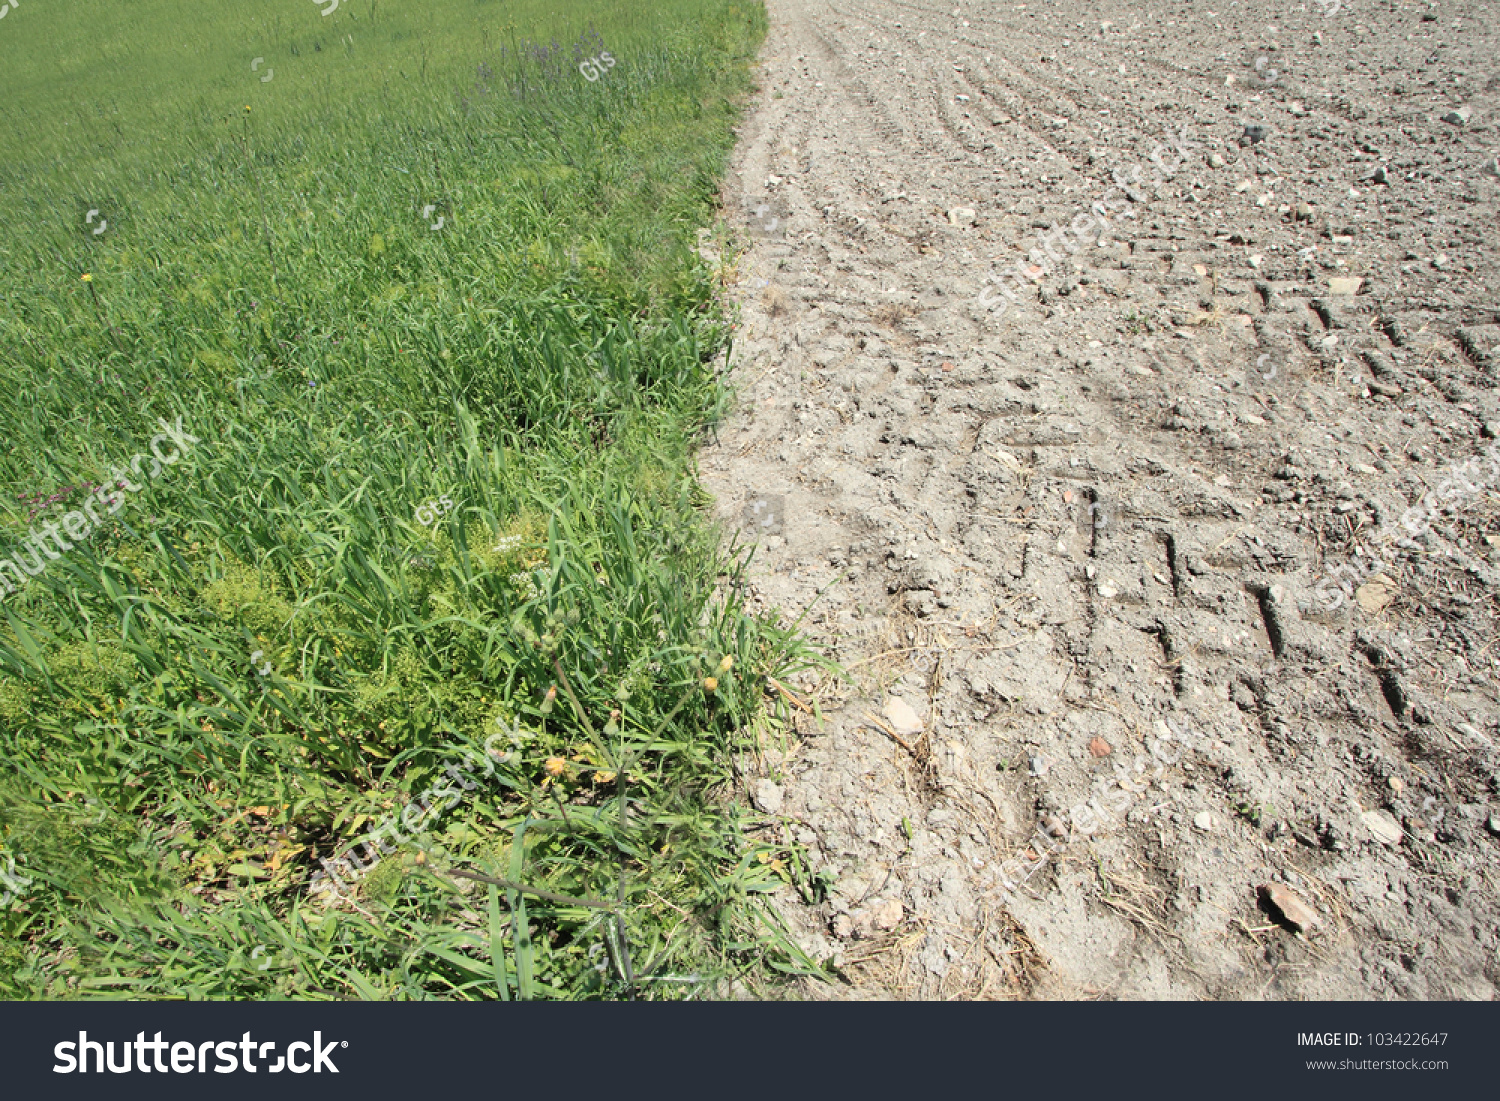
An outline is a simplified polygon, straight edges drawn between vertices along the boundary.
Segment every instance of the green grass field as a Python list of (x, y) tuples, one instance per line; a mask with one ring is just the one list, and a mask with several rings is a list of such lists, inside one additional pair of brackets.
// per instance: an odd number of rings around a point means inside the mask
[[(716, 192), (765, 18), (760, 4), (664, 0), (648, 5), (422, 0), (275, 0), (229, 5), (64, 0), (16, 6), (0, 24), (0, 271), (0, 556), (0, 577), (0, 998), (550, 998), (699, 996), (725, 975), (800, 966), (762, 897), (785, 878), (800, 883), (796, 853), (747, 839), (728, 761), (732, 750), (780, 723), (761, 685), (818, 661), (797, 637), (742, 611), (739, 559), (724, 559), (692, 473), (693, 442), (728, 403), (715, 369), (732, 328), (711, 273), (693, 251), (698, 227), (716, 224)], [(377, 826), (395, 819), (408, 830), (364, 873), (340, 864), (348, 894), (335, 899), (312, 876)], [(148, 470), (162, 420), (198, 440)], [(577, 66), (603, 50), (617, 63), (590, 81)]]

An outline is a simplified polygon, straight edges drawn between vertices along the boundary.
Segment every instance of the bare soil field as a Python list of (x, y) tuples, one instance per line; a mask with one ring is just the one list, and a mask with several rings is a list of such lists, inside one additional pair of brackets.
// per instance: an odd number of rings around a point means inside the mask
[(703, 239), (743, 310), (732, 362), (740, 410), (699, 458), (725, 524), (755, 531), (754, 597), (797, 619), (850, 676), (789, 685), (798, 726), (743, 767), (766, 825), (804, 870), (777, 901), (805, 949), (843, 980), (806, 986), (806, 997), (1224, 999), (1493, 999), (1500, 985), (1500, 719), (1496, 636), (1500, 525), (1500, 267), (1500, 19), (1492, 2), (1186, 3), (773, 0), (758, 101), (744, 130), (725, 204), (746, 252)]

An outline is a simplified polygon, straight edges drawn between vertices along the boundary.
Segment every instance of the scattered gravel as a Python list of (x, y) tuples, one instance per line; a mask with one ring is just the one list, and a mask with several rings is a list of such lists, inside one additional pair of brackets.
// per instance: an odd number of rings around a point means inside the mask
[[(753, 501), (785, 498), (747, 576), (752, 599), (800, 625), (855, 678), (816, 687), (821, 720), (795, 709), (781, 812), (809, 837), (801, 866), (835, 888), (812, 904), (790, 886), (775, 900), (808, 951), (839, 966), (848, 985), (808, 987), (814, 997), (1494, 999), (1500, 991), (1500, 717), (1496, 609), (1500, 480), (1481, 463), (1443, 496), (1445, 470), (1481, 455), (1500, 424), (1500, 181), (1494, 174), (1500, 101), (1500, 27), (1487, 4), (1451, 0), (1434, 23), (1413, 7), (1280, 5), (1274, 15), (1174, 1), (1147, 11), (1119, 0), (1002, 6), (928, 0), (771, 0), (760, 100), (743, 130), (725, 212), (751, 246), (732, 270), (743, 315), (732, 366), (741, 404), (700, 458), (724, 523), (749, 529)], [(1377, 548), (1369, 540), (1429, 494), (1428, 526)], [(786, 222), (774, 238), (751, 232), (771, 179)], [(1330, 919), (1314, 950), (1291, 931), (1314, 926), (1311, 897)], [(889, 949), (843, 953), (840, 943), (886, 936)], [(1269, 932), (1253, 883), (1288, 923)], [(1318, 584), (1349, 586), (1333, 611)]]

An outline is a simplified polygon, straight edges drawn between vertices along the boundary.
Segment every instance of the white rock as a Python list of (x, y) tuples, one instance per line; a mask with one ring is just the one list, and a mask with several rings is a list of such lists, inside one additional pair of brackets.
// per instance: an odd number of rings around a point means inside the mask
[(1384, 844), (1395, 845), (1400, 843), (1403, 833), (1400, 823), (1388, 812), (1382, 810), (1366, 811), (1361, 816), (1363, 822), (1375, 837)]
[(924, 727), (923, 721), (905, 701), (898, 697), (893, 696), (886, 703), (882, 713), (898, 734), (911, 735), (920, 733)]
[(1355, 595), (1357, 603), (1367, 614), (1374, 615), (1378, 614), (1388, 606), (1394, 598), (1395, 587), (1393, 582), (1383, 574), (1378, 574), (1356, 590)]
[(872, 914), (872, 923), (875, 928), (884, 931), (889, 931), (897, 927), (901, 922), (904, 915), (904, 907), (900, 900), (894, 899), (871, 906)]
[(756, 784), (753, 795), (754, 804), (763, 812), (769, 814), (779, 814), (783, 806), (783, 789), (768, 779), (761, 779)]
[(1201, 831), (1206, 832), (1210, 831), (1213, 827), (1214, 823), (1213, 817), (1210, 812), (1204, 811), (1194, 816), (1193, 821), (1194, 827)]

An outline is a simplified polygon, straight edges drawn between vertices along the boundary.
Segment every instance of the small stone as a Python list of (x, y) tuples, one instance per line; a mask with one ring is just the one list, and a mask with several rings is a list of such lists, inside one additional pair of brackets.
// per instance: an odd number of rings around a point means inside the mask
[(1260, 124), (1247, 124), (1244, 128), (1244, 132), (1239, 144), (1243, 145), (1247, 142), (1251, 144), (1257, 144), (1264, 140), (1267, 135), (1267, 130), (1265, 126)]
[(955, 226), (972, 224), (977, 217), (977, 212), (974, 208), (956, 207), (947, 211), (947, 218), (950, 224)]
[(757, 782), (753, 794), (753, 800), (756, 806), (763, 812), (769, 814), (778, 814), (782, 811), (784, 797), (782, 788), (768, 779), (762, 779)]
[(843, 940), (852, 938), (856, 930), (855, 922), (847, 913), (839, 913), (832, 919), (831, 930), (836, 937)]
[(1314, 209), (1312, 205), (1304, 202), (1297, 205), (1295, 209), (1295, 216), (1297, 221), (1311, 221), (1314, 215)]
[(1225, 159), (1217, 153), (1212, 153), (1208, 158), (1208, 162), (1209, 166), (1216, 169), (1224, 167), (1226, 163)]
[(1496, 157), (1485, 163), (1482, 169), (1483, 173), (1492, 177), (1500, 178), (1500, 157)]
[(1487, 439), (1493, 439), (1500, 438), (1500, 422), (1492, 421), (1484, 423), (1481, 429), (1481, 435)]
[(1381, 165), (1376, 168), (1369, 178), (1369, 181), (1376, 184), (1388, 184), (1389, 180), (1387, 166)]
[(1211, 812), (1203, 811), (1194, 816), (1193, 821), (1193, 826), (1200, 831), (1207, 832), (1213, 828), (1214, 822)]
[(1465, 106), (1449, 112), (1441, 117), (1443, 121), (1456, 126), (1461, 127), (1466, 125), (1472, 115), (1471, 107)]
[(907, 703), (898, 697), (891, 697), (884, 707), (883, 714), (899, 734), (912, 735), (920, 733), (924, 727), (923, 721)]
[(1279, 912), (1286, 922), (1299, 932), (1306, 933), (1319, 924), (1319, 920), (1315, 911), (1299, 896), (1288, 887), (1275, 883), (1267, 883), (1259, 887), (1260, 894)]
[(1388, 785), (1395, 794), (1400, 794), (1404, 788), (1404, 783), (1399, 777), (1392, 775), (1388, 780)]
[(1356, 590), (1355, 597), (1362, 610), (1371, 615), (1379, 614), (1392, 602), (1394, 595), (1394, 584), (1382, 574), (1375, 576)]
[(1102, 758), (1108, 756), (1112, 751), (1110, 744), (1101, 737), (1096, 736), (1089, 742), (1089, 751), (1096, 758)]
[(877, 929), (884, 931), (894, 930), (901, 922), (904, 916), (904, 907), (899, 899), (880, 902), (877, 906), (872, 902), (871, 908), (872, 925)]
[(1049, 770), (1052, 762), (1046, 757), (1040, 754), (1029, 757), (1029, 766), (1030, 772), (1033, 777), (1040, 777), (1045, 775)]
[(1500, 835), (1500, 814), (1492, 814), (1488, 818), (1486, 824), (1488, 830), (1493, 834)]
[(1057, 840), (1064, 842), (1068, 840), (1068, 831), (1062, 820), (1055, 815), (1049, 814), (1043, 814), (1039, 820), (1045, 832)]
[(1355, 295), (1363, 284), (1363, 279), (1359, 277), (1334, 277), (1329, 280), (1329, 293), (1336, 296), (1350, 296)]
[(1399, 844), (1403, 836), (1401, 824), (1388, 812), (1382, 810), (1366, 811), (1361, 817), (1364, 824), (1381, 843), (1393, 846)]

